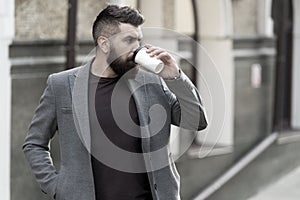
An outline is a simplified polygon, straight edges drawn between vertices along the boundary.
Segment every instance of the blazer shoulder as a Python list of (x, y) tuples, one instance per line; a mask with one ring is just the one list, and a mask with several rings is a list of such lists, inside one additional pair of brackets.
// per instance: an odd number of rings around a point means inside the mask
[(82, 66), (78, 66), (80, 67), (75, 67), (75, 68), (59, 72), (51, 74), (51, 75), (48, 76), (51, 77), (52, 81), (56, 82), (67, 81), (69, 76), (72, 75), (76, 76), (74, 75), (76, 75), (78, 71)]
[(80, 67), (77, 67), (63, 71), (51, 74), (52, 77), (60, 78), (67, 77), (70, 75), (76, 75), (79, 69), (83, 67), (82, 66), (78, 66)]

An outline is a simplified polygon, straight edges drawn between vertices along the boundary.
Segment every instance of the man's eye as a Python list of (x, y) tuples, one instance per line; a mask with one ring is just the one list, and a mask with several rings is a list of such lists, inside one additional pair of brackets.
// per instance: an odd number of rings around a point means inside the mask
[(127, 37), (126, 42), (131, 43), (133, 43), (135, 39), (133, 38), (128, 38)]

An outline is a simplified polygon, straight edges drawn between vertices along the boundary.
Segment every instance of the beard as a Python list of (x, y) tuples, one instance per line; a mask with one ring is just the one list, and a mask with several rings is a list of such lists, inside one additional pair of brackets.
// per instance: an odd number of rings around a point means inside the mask
[(116, 48), (112, 48), (108, 56), (107, 61), (107, 62), (109, 65), (118, 76), (122, 76), (127, 73), (135, 76), (135, 75), (137, 72), (137, 65), (132, 59), (128, 58), (124, 58), (121, 56), (117, 56), (115, 49)]

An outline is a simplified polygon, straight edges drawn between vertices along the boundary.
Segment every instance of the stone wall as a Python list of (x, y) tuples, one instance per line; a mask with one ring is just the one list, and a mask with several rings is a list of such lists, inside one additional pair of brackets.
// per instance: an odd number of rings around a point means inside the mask
[[(43, 1), (37, 0), (15, 0), (15, 15), (16, 39), (64, 39), (66, 34), (67, 16), (68, 0), (47, 0)], [(254, 35), (257, 33), (257, 9), (258, 5), (256, 0), (232, 0), (234, 35), (241, 35), (245, 36)], [(91, 39), (91, 29), (92, 23), (96, 16), (106, 3), (105, 1), (89, 0), (80, 0), (78, 3), (78, 11), (77, 18), (78, 22), (77, 31), (77, 35), (79, 39)], [(169, 0), (163, 4), (165, 12), (164, 13), (165, 15), (163, 19), (164, 25), (168, 28), (174, 28), (175, 18), (173, 17), (174, 11), (174, 3)]]
[[(67, 23), (67, 16), (68, 0), (43, 0), (45, 1), (37, 0), (15, 0), (15, 26), (16, 30), (15, 39), (19, 40), (54, 39), (63, 39), (66, 37)], [(77, 35), (79, 39), (92, 39), (91, 33), (91, 29), (92, 23), (95, 18), (99, 12), (105, 5), (105, 1), (89, 0), (79, 0), (78, 3), (78, 11), (77, 18), (78, 22), (77, 31)]]
[(233, 20), (234, 35), (245, 36), (256, 35), (257, 31), (257, 20), (258, 22), (257, 15), (257, 10), (258, 6), (256, 0), (232, 0)]
[(106, 6), (106, 5), (105, 1), (93, 0), (79, 0), (78, 9), (78, 13), (77, 17), (78, 22), (77, 33), (77, 37), (80, 39), (92, 39), (92, 34), (91, 34), (93, 22), (100, 11), (102, 9)]

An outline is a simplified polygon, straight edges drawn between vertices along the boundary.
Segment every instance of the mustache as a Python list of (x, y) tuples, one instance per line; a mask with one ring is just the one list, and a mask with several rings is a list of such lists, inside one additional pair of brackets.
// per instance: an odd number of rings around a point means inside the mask
[(132, 53), (133, 54), (129, 54), (127, 58), (127, 61), (130, 62), (130, 61), (134, 62), (134, 54)]

